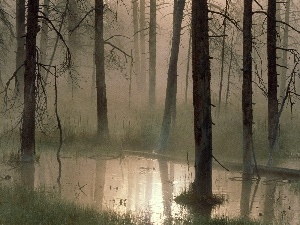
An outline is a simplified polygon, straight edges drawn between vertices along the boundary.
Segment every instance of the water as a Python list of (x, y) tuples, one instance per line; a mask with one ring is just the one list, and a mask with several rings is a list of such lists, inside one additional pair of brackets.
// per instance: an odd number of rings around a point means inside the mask
[[(120, 213), (125, 213), (129, 212), (134, 214), (148, 217), (151, 222), (159, 224), (167, 217), (183, 217), (187, 214), (187, 210), (173, 201), (174, 197), (180, 194), (193, 180), (193, 167), (175, 162), (127, 155), (122, 158), (103, 157), (99, 158), (77, 157), (61, 157), (62, 167), (59, 186), (57, 181), (58, 175), (58, 164), (54, 155), (49, 153), (41, 154), (40, 162), (31, 169), (31, 176), (25, 175), (28, 180), (36, 187), (44, 186), (60, 192), (63, 198), (81, 204), (93, 207), (99, 210), (110, 209)], [(232, 217), (246, 216), (264, 222), (280, 224), (300, 224), (300, 185), (297, 181), (287, 179), (283, 180), (275, 177), (263, 177), (259, 183), (255, 181), (249, 182), (241, 182), (241, 174), (237, 172), (228, 172), (224, 170), (213, 169), (213, 193), (223, 195), (227, 201), (222, 205), (215, 208), (209, 213), (211, 217), (227, 216)], [(20, 175), (16, 174), (16, 170), (5, 168), (2, 175), (12, 175), (12, 180), (0, 182), (14, 182), (21, 179)]]

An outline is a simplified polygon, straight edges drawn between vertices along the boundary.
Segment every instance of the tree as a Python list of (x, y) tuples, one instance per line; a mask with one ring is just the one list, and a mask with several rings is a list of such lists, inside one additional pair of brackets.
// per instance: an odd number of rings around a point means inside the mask
[(36, 98), (36, 84), (35, 86), (36, 78), (36, 39), (38, 31), (39, 31), (38, 22), (39, 0), (28, 0), (27, 28), (26, 41), (26, 58), (25, 62), (24, 85), (24, 106), (22, 119), (21, 138), (21, 161), (32, 161), (35, 153), (35, 120)]
[(268, 66), (268, 128), (269, 150), (269, 155), (268, 166), (272, 165), (272, 158), (273, 152), (275, 148), (278, 137), (277, 133), (278, 125), (278, 109), (277, 90), (278, 80), (277, 82), (276, 55), (276, 1), (268, 0), (267, 21), (267, 44)]
[[(47, 21), (43, 21), (42, 24), (41, 36), (40, 41), (40, 62), (42, 65), (46, 65), (47, 50), (48, 34), (48, 26)], [(48, 18), (49, 12), (49, 4), (50, 0), (44, 0), (43, 8), (44, 6), (43, 15), (44, 17)], [(45, 72), (47, 72), (43, 69), (42, 68), (41, 73), (42, 77), (45, 77)]]
[(109, 138), (108, 120), (107, 113), (107, 105), (106, 88), (105, 77), (104, 48), (103, 25), (103, 14), (104, 16), (103, 9), (104, 5), (103, 4), (103, 0), (95, 0), (95, 54), (96, 76), (96, 80), (97, 102), (97, 133), (100, 140), (105, 140)]
[(210, 83), (211, 79), (210, 64), (209, 47), (208, 24), (208, 9), (207, 0), (192, 0), (192, 66), (193, 88), (194, 125), (195, 151), (195, 170), (194, 191), (198, 197), (204, 196), (207, 197), (212, 197), (212, 129), (211, 106), (211, 92)]
[(17, 41), (16, 62), (16, 70), (18, 70), (17, 74), (15, 78), (15, 85), (16, 91), (20, 93), (20, 96), (23, 96), (24, 78), (24, 64), (23, 66), (25, 59), (25, 0), (17, 0), (16, 3), (16, 33)]
[[(140, 0), (140, 41), (141, 65), (140, 71), (141, 75), (141, 89), (144, 90), (145, 90), (146, 86), (146, 63), (145, 65), (146, 59), (146, 54), (145, 35), (145, 0)], [(143, 94), (144, 97), (144, 93), (140, 93)]]
[(155, 91), (156, 87), (156, 0), (150, 0), (150, 14), (149, 35), (149, 104), (150, 108), (153, 108), (156, 102), (156, 95)]
[(135, 0), (132, 2), (133, 6), (133, 17), (134, 35), (134, 71), (137, 77), (137, 88), (140, 94), (142, 91), (142, 82), (140, 68), (141, 70), (140, 63), (140, 55), (139, 42), (139, 38), (138, 34), (139, 30), (138, 12), (138, 0)]
[(243, 29), (243, 74), (242, 97), (243, 124), (243, 176), (246, 178), (250, 177), (253, 173), (253, 155), (252, 142), (253, 144), (252, 137), (252, 125), (253, 121), (252, 98), (252, 34), (251, 30), (252, 26), (252, 4), (253, 0), (244, 0), (244, 6)]
[[(221, 66), (220, 77), (219, 94), (218, 111), (219, 112), (220, 112), (221, 106), (222, 91), (223, 87), (224, 68), (225, 54), (225, 48), (226, 30), (227, 25), (226, 22), (226, 17), (225, 17), (224, 16), (223, 23), (223, 33), (222, 42), (221, 59)], [(225, 6), (225, 10), (224, 15), (227, 16), (228, 9), (229, 5), (228, 0), (226, 0)]]
[[(77, 63), (78, 53), (78, 49), (80, 45), (79, 41), (78, 29), (76, 29), (76, 28), (78, 24), (78, 15), (79, 17), (78, 9), (78, 5), (77, 0), (68, 0), (68, 18), (67, 16), (68, 22), (68, 34), (69, 34), (68, 38), (69, 38), (68, 42), (68, 46), (71, 52), (73, 61), (76, 69)], [(68, 79), (69, 83), (69, 87), (72, 91), (72, 95), (73, 95), (73, 91), (74, 73), (72, 73), (72, 70), (69, 70), (69, 75)]]
[(190, 58), (192, 41), (191, 28), (189, 31), (189, 38), (188, 47), (187, 62), (186, 76), (185, 79), (185, 104), (187, 104), (188, 88), (189, 73), (190, 69)]
[(166, 149), (170, 131), (172, 113), (173, 113), (176, 100), (177, 84), (177, 66), (179, 50), (180, 42), (181, 22), (182, 24), (184, 5), (185, 7), (185, 0), (178, 0), (174, 4), (175, 9), (174, 10), (175, 14), (173, 24), (173, 35), (172, 40), (171, 53), (168, 70), (168, 76), (166, 92), (165, 104), (165, 108), (164, 112), (162, 125), (160, 137), (159, 149), (164, 150)]
[[(286, 82), (287, 64), (287, 53), (289, 53), (285, 50), (283, 50), (281, 61), (280, 65), (282, 66), (281, 71), (281, 80), (280, 91), (280, 95), (281, 99), (283, 99), (285, 94)], [(288, 35), (289, 33), (289, 29), (288, 25), (290, 20), (290, 0), (287, 0), (286, 4), (285, 19), (284, 31), (283, 38), (283, 44), (282, 48), (285, 49), (287, 49), (288, 45), (288, 41), (289, 39)]]

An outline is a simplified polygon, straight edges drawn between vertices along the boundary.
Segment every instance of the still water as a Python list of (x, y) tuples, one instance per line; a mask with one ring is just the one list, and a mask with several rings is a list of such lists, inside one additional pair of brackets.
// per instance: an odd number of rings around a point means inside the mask
[[(99, 210), (110, 209), (120, 213), (130, 212), (138, 216), (146, 216), (152, 223), (159, 224), (167, 217), (183, 217), (187, 214), (187, 210), (173, 201), (174, 197), (180, 194), (193, 180), (194, 171), (192, 166), (163, 159), (151, 159), (143, 157), (128, 155), (121, 158), (97, 157), (61, 157), (61, 174), (58, 185), (59, 168), (56, 158), (53, 154), (46, 153), (41, 155), (40, 162), (36, 164), (31, 176), (34, 187), (44, 186), (59, 191), (64, 199), (93, 207)], [(240, 172), (230, 172), (220, 169), (213, 169), (213, 192), (224, 196), (226, 200), (224, 204), (213, 209), (208, 216), (215, 217), (226, 216), (233, 217), (246, 216), (263, 222), (279, 224), (300, 224), (300, 184), (298, 180), (282, 179), (274, 177), (262, 177), (261, 182), (254, 181), (242, 182)], [(9, 174), (13, 177), (12, 182), (22, 179), (10, 169), (2, 170), (5, 175)], [(26, 174), (27, 180), (30, 175)]]

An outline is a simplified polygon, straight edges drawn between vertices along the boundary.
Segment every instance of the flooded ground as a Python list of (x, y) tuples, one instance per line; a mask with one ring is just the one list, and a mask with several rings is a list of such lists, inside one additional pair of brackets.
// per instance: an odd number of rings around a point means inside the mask
[[(36, 187), (45, 186), (59, 192), (63, 198), (78, 203), (94, 207), (99, 210), (110, 209), (120, 213), (130, 212), (136, 215), (141, 215), (146, 217), (155, 224), (160, 224), (166, 217), (183, 217), (187, 214), (187, 210), (173, 201), (174, 197), (180, 194), (193, 180), (193, 167), (188, 165), (169, 161), (127, 155), (122, 158), (96, 157), (61, 157), (62, 166), (60, 175), (58, 163), (54, 154), (46, 153), (41, 155), (40, 162), (32, 167), (27, 168), (27, 172), (18, 172), (15, 168), (2, 167), (3, 178), (2, 183), (16, 182), (24, 177), (30, 185)], [(274, 177), (264, 177), (259, 181), (242, 181), (240, 173), (213, 169), (213, 193), (223, 195), (227, 201), (222, 205), (206, 212), (207, 216), (215, 217), (226, 216), (233, 217), (246, 216), (263, 222), (279, 224), (299, 224), (300, 218), (300, 184), (298, 180), (282, 179)], [(8, 174), (12, 179), (4, 179)]]

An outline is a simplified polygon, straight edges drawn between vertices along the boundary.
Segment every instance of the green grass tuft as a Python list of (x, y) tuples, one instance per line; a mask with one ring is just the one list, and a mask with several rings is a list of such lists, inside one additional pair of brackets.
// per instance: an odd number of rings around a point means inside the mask
[(13, 188), (5, 187), (0, 187), (0, 224), (84, 224), (82, 225), (91, 224), (136, 224), (129, 214), (122, 215), (112, 212), (104, 212), (100, 213), (93, 209), (62, 201), (54, 194), (45, 190), (40, 190), (36, 191), (19, 186), (14, 186)]
[(175, 202), (182, 205), (189, 207), (187, 208), (195, 209), (208, 208), (212, 208), (218, 205), (220, 205), (225, 201), (225, 197), (222, 195), (202, 196), (198, 196), (195, 191), (192, 184), (190, 187), (182, 192), (180, 195), (175, 198)]

